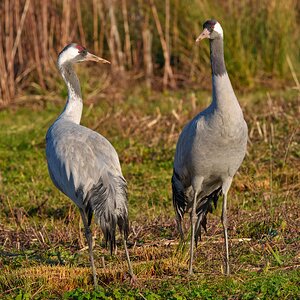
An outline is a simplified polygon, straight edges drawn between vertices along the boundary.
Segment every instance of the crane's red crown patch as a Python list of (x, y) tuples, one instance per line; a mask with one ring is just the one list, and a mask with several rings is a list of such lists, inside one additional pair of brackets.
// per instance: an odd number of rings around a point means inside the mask
[(79, 45), (77, 45), (76, 48), (81, 52), (85, 50), (85, 48), (83, 46)]

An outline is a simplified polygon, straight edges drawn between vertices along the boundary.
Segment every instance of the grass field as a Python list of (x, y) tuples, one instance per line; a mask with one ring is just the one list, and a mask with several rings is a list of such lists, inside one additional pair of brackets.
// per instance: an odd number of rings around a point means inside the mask
[[(121, 95), (113, 92), (108, 96), (104, 93), (96, 97), (90, 95), (82, 74), (83, 90), (86, 99), (82, 123), (106, 136), (118, 151), (124, 175), (129, 184), (129, 209), (131, 229), (129, 239), (129, 251), (138, 280), (135, 286), (130, 286), (122, 243), (112, 258), (104, 247), (100, 230), (93, 224), (95, 243), (94, 252), (101, 288), (93, 290), (88, 254), (78, 208), (55, 188), (49, 178), (45, 158), (45, 135), (49, 126), (60, 112), (64, 104), (64, 97), (57, 96), (57, 101), (29, 101), (0, 111), (0, 275), (0, 299), (223, 299), (296, 299), (300, 294), (300, 198), (300, 134), (299, 130), (300, 100), (299, 92), (291, 88), (279, 91), (266, 91), (238, 94), (249, 128), (248, 154), (235, 179), (229, 195), (229, 232), (232, 276), (223, 277), (223, 239), (220, 218), (220, 202), (217, 210), (208, 217), (208, 231), (199, 244), (196, 254), (195, 275), (187, 278), (188, 254), (188, 245), (180, 245), (174, 219), (171, 197), (171, 185), (172, 163), (178, 134), (189, 119), (210, 103), (210, 91), (180, 91), (169, 93), (147, 93), (141, 88)], [(185, 227), (188, 234), (188, 221)]]

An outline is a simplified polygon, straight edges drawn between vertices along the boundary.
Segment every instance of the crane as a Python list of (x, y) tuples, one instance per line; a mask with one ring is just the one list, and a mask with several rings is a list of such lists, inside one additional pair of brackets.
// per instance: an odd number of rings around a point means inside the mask
[(109, 61), (91, 54), (81, 45), (73, 43), (66, 46), (59, 54), (57, 66), (67, 86), (68, 96), (66, 104), (63, 111), (49, 129), (46, 135), (46, 154), (49, 174), (55, 186), (68, 197), (78, 206), (84, 226), (86, 240), (88, 244), (90, 261), (93, 277), (94, 286), (97, 286), (97, 278), (92, 246), (92, 236), (90, 228), (93, 213), (96, 222), (102, 230), (107, 244), (109, 242), (111, 254), (115, 248), (116, 242), (116, 230), (117, 224), (122, 235), (123, 242), (130, 275), (133, 280), (134, 276), (126, 243), (129, 229), (128, 216), (127, 183), (123, 176), (117, 152), (108, 140), (98, 133), (80, 124), (83, 106), (80, 84), (77, 76), (73, 68), (74, 64), (86, 61), (92, 61), (102, 63), (109, 63)]
[(248, 129), (242, 111), (231, 84), (225, 65), (223, 43), (223, 30), (220, 24), (215, 20), (208, 20), (203, 25), (203, 31), (195, 42), (208, 38), (210, 43), (210, 54), (212, 77), (212, 102), (206, 109), (195, 116), (183, 129), (178, 140), (175, 153), (172, 180), (173, 202), (179, 232), (182, 240), (184, 236), (181, 223), (185, 212), (190, 213), (191, 234), (190, 247), (189, 274), (193, 274), (193, 266), (194, 244), (198, 242), (198, 238), (201, 234), (201, 225), (206, 232), (207, 213), (212, 212), (213, 204), (216, 206), (219, 196), (223, 194), (223, 200), (221, 220), (222, 221), (225, 245), (225, 274), (230, 274), (227, 223), (227, 194), (235, 174), (243, 161), (246, 151)]

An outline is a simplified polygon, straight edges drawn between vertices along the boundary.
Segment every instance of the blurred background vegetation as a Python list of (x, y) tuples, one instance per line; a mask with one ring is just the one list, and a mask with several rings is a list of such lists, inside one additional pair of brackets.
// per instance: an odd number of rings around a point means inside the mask
[[(86, 46), (90, 51), (112, 61), (110, 78), (118, 78), (117, 87), (128, 86), (129, 79), (131, 85), (144, 83), (147, 88), (152, 89), (190, 87), (210, 88), (209, 55), (208, 43), (195, 44), (195, 39), (202, 29), (202, 23), (209, 18), (215, 18), (222, 24), (225, 34), (225, 52), (227, 67), (235, 87), (241, 90), (246, 90), (264, 86), (275, 88), (280, 88), (292, 78), (288, 65), (287, 58), (295, 70), (299, 69), (300, 53), (300, 2), (296, 0), (247, 0), (243, 1), (231, 0), (227, 1), (191, 0), (91, 0), (87, 1), (79, 0), (1, 0), (0, 5), (0, 104), (4, 105), (17, 100), (22, 96), (30, 94), (49, 96), (47, 92), (57, 90), (61, 85), (56, 66), (56, 59), (59, 52), (67, 43), (76, 42)], [(113, 85), (114, 79), (108, 85)]]

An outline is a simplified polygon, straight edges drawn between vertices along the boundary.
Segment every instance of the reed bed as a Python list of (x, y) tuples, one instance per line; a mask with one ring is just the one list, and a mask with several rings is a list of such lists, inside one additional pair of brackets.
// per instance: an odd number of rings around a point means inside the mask
[(47, 0), (43, 1), (33, 0), (2, 0), (0, 6), (0, 105), (10, 104), (17, 96), (25, 93), (37, 94), (56, 89), (58, 75), (55, 65), (57, 54), (67, 43), (76, 42), (83, 44), (90, 50), (112, 61), (111, 75), (135, 83), (145, 82), (148, 88), (173, 88), (194, 84), (205, 86), (207, 82), (207, 70), (209, 62), (208, 46), (204, 43), (199, 46), (195, 45), (195, 39), (201, 30), (201, 25), (205, 19), (213, 17), (220, 21), (225, 31), (226, 57), (228, 68), (236, 86), (246, 88), (268, 84), (273, 86), (290, 77), (286, 57), (289, 56), (296, 69), (299, 56), (299, 2), (295, 0), (281, 1), (277, 0), (267, 1), (249, 0), (240, 2), (236, 0), (227, 1), (173, 0), (158, 1), (154, 0), (93, 0), (87, 1), (79, 0), (71, 1)]

